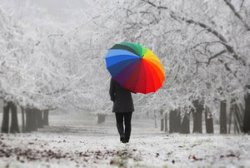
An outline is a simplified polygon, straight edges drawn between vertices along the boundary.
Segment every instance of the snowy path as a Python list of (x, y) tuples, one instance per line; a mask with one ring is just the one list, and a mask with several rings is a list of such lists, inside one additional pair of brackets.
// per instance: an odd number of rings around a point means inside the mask
[(179, 134), (150, 136), (146, 135), (134, 135), (130, 143), (126, 145), (119, 143), (117, 136), (104, 135), (100, 136), (85, 136), (74, 134), (63, 135), (55, 133), (32, 133), (34, 134), (0, 135), (0, 167), (26, 167), (66, 167), (108, 167), (112, 166), (117, 167), (184, 167), (225, 167), (250, 167), (250, 151), (249, 136), (226, 136), (214, 135), (210, 136), (200, 135), (177, 135)]
[(188, 135), (172, 134), (169, 135), (162, 133), (155, 129), (142, 129), (143, 125), (138, 122), (134, 127), (130, 144), (120, 144), (114, 125), (108, 122), (107, 124), (96, 126), (92, 124), (79, 126), (73, 126), (68, 123), (69, 126), (58, 126), (63, 123), (54, 123), (54, 126), (45, 128), (36, 133), (22, 134), (0, 134), (0, 167), (17, 168), (15, 167), (28, 168), (49, 168), (92, 167), (146, 167), (150, 168), (157, 167), (250, 167), (250, 136), (242, 135), (238, 136), (234, 135), (207, 135), (203, 134), (199, 135), (192, 134)]

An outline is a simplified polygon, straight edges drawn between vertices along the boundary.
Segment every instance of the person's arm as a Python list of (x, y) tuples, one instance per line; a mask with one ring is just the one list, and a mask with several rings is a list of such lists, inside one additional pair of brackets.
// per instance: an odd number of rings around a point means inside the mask
[(110, 83), (110, 87), (109, 92), (111, 101), (115, 101), (115, 88), (113, 79), (111, 79)]

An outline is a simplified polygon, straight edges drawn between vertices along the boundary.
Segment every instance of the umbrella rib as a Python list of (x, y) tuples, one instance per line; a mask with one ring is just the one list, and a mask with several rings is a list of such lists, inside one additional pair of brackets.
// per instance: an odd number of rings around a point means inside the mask
[(124, 83), (127, 83), (131, 77), (131, 74), (135, 71), (133, 70), (137, 68), (138, 61), (134, 62), (128, 66), (131, 66), (130, 69), (126, 69), (116, 76), (122, 75), (124, 77), (126, 74), (127, 76), (125, 80), (124, 78)]
[(131, 45), (131, 43), (125, 42), (124, 41), (121, 45), (125, 46), (129, 48), (135, 52), (133, 53), (137, 53), (135, 54), (140, 56), (140, 51), (139, 53), (138, 48), (136, 44)]
[(164, 80), (164, 71), (162, 66), (160, 63), (159, 65), (155, 64), (156, 63), (152, 61), (148, 61), (150, 62), (150, 66), (158, 73), (156, 73), (160, 80)]
[(137, 77), (138, 75), (137, 79), (136, 86), (134, 90), (139, 91), (137, 92), (145, 93), (145, 91), (144, 91), (146, 87), (145, 88), (146, 83), (145, 80), (146, 78), (144, 65), (144, 61), (142, 58), (140, 61), (139, 69), (138, 67), (139, 70), (137, 74), (138, 74)]
[(133, 52), (128, 50), (116, 49), (110, 49), (107, 54), (106, 58), (118, 56), (125, 55), (133, 56), (138, 57), (138, 55), (137, 55)]
[[(107, 68), (111, 68), (111, 67), (116, 65), (122, 63), (129, 61), (136, 60), (140, 58), (138, 57), (130, 57), (132, 58), (128, 58), (121, 61), (115, 61), (117, 62), (113, 61), (113, 63), (111, 60), (113, 58), (109, 58), (110, 60), (106, 59), (107, 64)], [(112, 63), (108, 63), (111, 62), (112, 62)]]
[(148, 63), (148, 67), (152, 70), (148, 71), (151, 73), (151, 78), (153, 82), (152, 81), (154, 88), (153, 86), (153, 91), (156, 91), (158, 88), (158, 83), (155, 78), (157, 78), (160, 82), (160, 80), (156, 74), (158, 73), (156, 72), (157, 73), (152, 73), (156, 71), (155, 70), (150, 63), (151, 62), (146, 62)]
[(134, 54), (136, 55), (137, 53), (132, 49), (130, 49), (132, 48), (124, 45), (118, 44), (109, 49), (112, 50), (117, 50), (115, 49), (120, 50), (122, 50), (129, 51)]
[(147, 70), (144, 63), (143, 65), (144, 72), (145, 80), (145, 86), (146, 84), (145, 88), (144, 93), (147, 93), (147, 85), (148, 81), (147, 76), (148, 78), (147, 72)]
[[(113, 75), (112, 73), (113, 77), (115, 77), (121, 75), (124, 71), (125, 70), (130, 66), (135, 64), (134, 61), (130, 61), (132, 62), (125, 64), (127, 65), (123, 65), (126, 63), (123, 62), (119, 64), (116, 64), (116, 66), (117, 66), (121, 69), (115, 71), (114, 73), (113, 71)], [(113, 67), (115, 67), (114, 65)], [(116, 69), (118, 68), (114, 68)]]
[(148, 81), (147, 85), (146, 89), (147, 87), (147, 93), (148, 91), (152, 92), (152, 88), (155, 88), (155, 82), (153, 78), (152, 68), (150, 67), (148, 62), (146, 60), (145, 63), (147, 70), (146, 71), (148, 75), (147, 75), (149, 79), (147, 80), (151, 82), (149, 83)]
[(140, 59), (138, 62), (139, 66), (138, 64), (139, 68), (138, 66), (138, 72), (136, 74), (136, 79), (134, 80), (136, 80), (135, 84), (133, 88), (133, 91), (136, 91), (137, 85), (138, 82), (140, 78), (141, 64), (142, 64)]
[(162, 69), (160, 70), (164, 72), (164, 69), (159, 59), (155, 57), (153, 57), (147, 56), (146, 58), (150, 63), (154, 64), (157, 68)]

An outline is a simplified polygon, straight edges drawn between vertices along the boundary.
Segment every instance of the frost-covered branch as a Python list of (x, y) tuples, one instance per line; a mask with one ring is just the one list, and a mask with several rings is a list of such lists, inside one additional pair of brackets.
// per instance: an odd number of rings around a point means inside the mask
[(199, 21), (198, 21), (185, 17), (179, 15), (175, 12), (171, 10), (167, 7), (163, 6), (159, 6), (148, 0), (142, 0), (142, 1), (147, 3), (152, 6), (158, 9), (161, 9), (168, 10), (171, 17), (176, 20), (179, 21), (183, 21), (189, 24), (192, 24), (200, 27), (204, 29), (208, 32), (212, 34), (220, 40), (222, 45), (223, 45), (230, 54), (232, 54), (233, 58), (234, 58), (242, 63), (242, 65), (246, 66), (246, 61), (235, 52), (234, 48), (230, 45), (228, 43), (226, 39), (223, 35), (213, 28), (206, 24)]
[[(226, 4), (232, 11), (237, 18), (242, 22), (245, 27), (247, 31), (250, 31), (250, 27), (247, 23), (242, 17), (239, 13), (239, 11), (238, 13), (232, 3), (228, 0), (224, 0), (224, 1)], [(243, 0), (242, 5), (244, 2)]]
[(208, 65), (209, 65), (212, 59), (214, 59), (220, 56), (226, 52), (226, 50), (223, 50), (217, 53), (211, 57), (208, 58), (207, 66)]

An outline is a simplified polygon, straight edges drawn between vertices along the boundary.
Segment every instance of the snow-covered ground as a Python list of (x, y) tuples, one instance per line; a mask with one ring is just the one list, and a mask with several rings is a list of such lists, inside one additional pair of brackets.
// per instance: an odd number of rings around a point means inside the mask
[[(33, 167), (45, 168), (49, 167), (53, 168), (88, 167), (146, 167), (150, 168), (155, 167), (250, 167), (250, 136), (244, 135), (219, 135), (191, 134), (187, 135), (175, 134), (165, 134), (151, 127), (154, 122), (139, 120), (133, 120), (133, 127), (131, 140), (129, 144), (121, 144), (117, 135), (114, 122), (110, 119), (104, 124), (96, 126), (91, 122), (85, 123), (81, 125), (80, 118), (78, 125), (76, 120), (62, 126), (63, 120), (55, 117), (53, 122), (51, 122), (52, 126), (42, 129), (35, 133), (21, 134), (0, 134), (0, 167), (7, 167), (11, 168), (18, 167), (26, 168)], [(148, 129), (146, 126), (148, 123)]]

